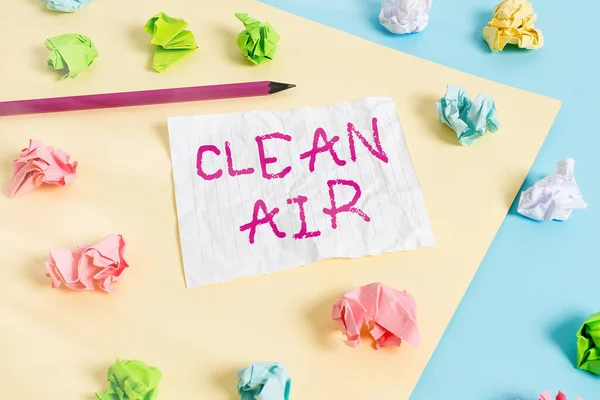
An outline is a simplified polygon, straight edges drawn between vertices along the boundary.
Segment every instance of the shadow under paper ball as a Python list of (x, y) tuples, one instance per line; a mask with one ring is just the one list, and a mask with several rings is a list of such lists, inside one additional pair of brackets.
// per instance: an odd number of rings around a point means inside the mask
[(562, 321), (558, 321), (549, 328), (549, 335), (551, 339), (563, 352), (565, 356), (575, 368), (577, 364), (577, 343), (576, 334), (582, 324), (589, 316), (582, 313), (573, 313), (570, 317)]
[(542, 223), (539, 221), (535, 221), (525, 217), (518, 213), (517, 208), (518, 210), (518, 205), (520, 197), (522, 192), (526, 190), (532, 186), (538, 181), (544, 178), (544, 176), (540, 175), (531, 176), (527, 175), (517, 194), (513, 200), (509, 210), (508, 214), (519, 216), (527, 219), (533, 222)]
[(428, 131), (437, 136), (437, 138), (443, 142), (454, 146), (463, 147), (458, 140), (456, 132), (439, 120), (437, 110), (435, 105), (439, 98), (427, 97), (423, 96), (415, 99), (413, 112), (427, 122)]
[[(227, 398), (230, 398), (232, 400), (239, 400), (239, 395), (237, 391), (237, 381), (238, 383), (237, 373), (238, 369), (231, 369), (231, 370), (223, 372), (215, 376), (216, 381), (223, 390), (223, 392), (227, 393)], [(246, 366), (240, 366), (239, 370), (240, 369)]]
[(341, 335), (338, 323), (332, 319), (332, 312), (333, 306), (343, 293), (343, 291), (341, 291), (337, 294), (329, 296), (324, 296), (323, 300), (315, 304), (310, 308), (308, 310), (306, 314), (308, 322), (313, 329), (314, 335), (314, 339), (322, 348), (330, 348), (337, 341), (343, 344), (343, 336)]

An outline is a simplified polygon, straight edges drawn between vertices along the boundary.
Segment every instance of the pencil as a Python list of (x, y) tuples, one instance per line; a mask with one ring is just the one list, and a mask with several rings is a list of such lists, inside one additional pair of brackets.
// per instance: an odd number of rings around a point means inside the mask
[(297, 86), (292, 84), (267, 81), (239, 83), (152, 90), (75, 96), (0, 102), (0, 116), (12, 116), (17, 115), (98, 109), (162, 104), (232, 98), (270, 95)]

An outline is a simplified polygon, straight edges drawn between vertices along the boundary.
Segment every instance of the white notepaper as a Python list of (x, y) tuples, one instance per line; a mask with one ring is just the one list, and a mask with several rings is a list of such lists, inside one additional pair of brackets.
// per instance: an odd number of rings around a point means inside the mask
[[(427, 247), (435, 244), (422, 193), (409, 153), (394, 102), (388, 98), (365, 98), (360, 100), (322, 108), (304, 107), (288, 111), (254, 111), (230, 114), (171, 117), (168, 123), (181, 245), (187, 286), (191, 287), (269, 273), (309, 264), (324, 258), (352, 258)], [(262, 200), (268, 213), (278, 209), (270, 222), (257, 226), (253, 244), (250, 240), (250, 229), (243, 229), (252, 219), (257, 200)], [(331, 147), (336, 153), (326, 150), (314, 156), (314, 172), (309, 171), (311, 155), (300, 156), (312, 149), (316, 130), (329, 141), (338, 137)], [(270, 158), (263, 177), (259, 148), (264, 148), (263, 159)], [(350, 211), (342, 211), (357, 195), (356, 184), (360, 189), (360, 195)], [(303, 233), (299, 202), (304, 208), (305, 229)], [(342, 207), (333, 224), (331, 210)], [(319, 136), (316, 148), (326, 145), (324, 137)], [(332, 188), (336, 207), (332, 206), (329, 184)], [(200, 174), (197, 163), (199, 152), (201, 161)], [(265, 178), (279, 173), (281, 177)], [(259, 212), (257, 220), (266, 215)], [(379, 148), (374, 137), (379, 136)], [(354, 158), (351, 149), (354, 142)]]

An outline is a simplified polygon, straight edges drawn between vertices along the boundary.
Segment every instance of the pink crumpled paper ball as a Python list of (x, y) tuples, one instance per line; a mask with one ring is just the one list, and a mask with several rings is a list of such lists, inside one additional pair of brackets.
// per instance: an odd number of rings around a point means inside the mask
[(92, 290), (99, 288), (107, 292), (114, 292), (113, 283), (119, 281), (123, 272), (128, 266), (124, 258), (124, 253), (126, 246), (124, 238), (120, 235), (112, 235), (108, 236), (92, 247), (84, 244), (78, 246), (75, 251), (62, 248), (50, 249), (50, 260), (44, 264), (49, 272), (45, 275), (52, 280), (52, 287), (57, 288), (63, 284), (68, 288), (74, 290)]
[(419, 331), (417, 326), (416, 305), (414, 298), (405, 291), (399, 291), (380, 283), (374, 283), (346, 292), (333, 306), (332, 318), (338, 322), (342, 332), (347, 336), (346, 345), (356, 347), (359, 343), (360, 332), (363, 325), (367, 325), (371, 335), (376, 342), (376, 349), (387, 346), (399, 347), (403, 340), (416, 348), (420, 340)]
[(11, 197), (24, 194), (35, 189), (44, 183), (59, 186), (64, 186), (74, 181), (77, 167), (77, 162), (69, 163), (70, 155), (59, 149), (55, 150), (52, 146), (44, 146), (40, 141), (36, 140), (30, 139), (29, 147), (21, 151), (20, 157), (13, 161), (13, 176), (9, 184), (8, 191)]
[[(552, 392), (548, 391), (541, 394), (538, 400), (552, 400), (551, 397), (551, 393)], [(567, 400), (567, 398), (565, 394), (559, 390), (558, 394), (556, 396), (555, 400)], [(578, 396), (577, 399), (578, 400), (583, 400), (582, 398)]]

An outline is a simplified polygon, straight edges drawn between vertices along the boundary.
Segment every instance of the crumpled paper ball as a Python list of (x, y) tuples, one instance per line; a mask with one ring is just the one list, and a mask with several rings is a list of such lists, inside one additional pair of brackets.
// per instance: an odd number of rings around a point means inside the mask
[(577, 333), (577, 368), (584, 370), (597, 375), (600, 375), (600, 311), (590, 316), (582, 325)]
[(109, 383), (109, 387), (105, 392), (95, 394), (98, 400), (153, 400), (157, 398), (158, 390), (158, 385), (162, 376), (158, 368), (149, 366), (141, 361), (135, 360), (118, 360), (108, 369), (107, 379)]
[(483, 28), (483, 37), (493, 52), (502, 51), (507, 43), (518, 45), (518, 47), (526, 49), (538, 49), (542, 47), (544, 43), (542, 32), (534, 27), (534, 23), (537, 17), (533, 10), (532, 4), (525, 0), (504, 0), (495, 7), (492, 19), (487, 26)]
[(379, 16), (380, 23), (390, 32), (398, 34), (403, 34), (422, 31), (428, 25), (429, 19), (428, 13), (431, 9), (433, 0), (384, 0), (382, 6)]
[[(541, 394), (538, 400), (552, 400), (550, 391), (548, 391)], [(565, 394), (563, 392), (559, 391), (555, 398), (555, 400), (567, 400), (567, 398)], [(582, 398), (578, 396), (577, 399), (578, 400), (583, 400)]]
[(416, 348), (420, 340), (419, 331), (417, 325), (416, 304), (414, 298), (405, 291), (399, 291), (381, 283), (372, 283), (347, 292), (333, 305), (332, 318), (338, 322), (340, 328), (347, 338), (346, 345), (356, 347), (359, 343), (361, 329), (365, 324), (369, 329), (371, 335), (376, 342), (376, 349), (387, 346), (399, 347), (403, 340)]
[(187, 30), (188, 23), (181, 19), (171, 17), (161, 11), (148, 20), (144, 27), (145, 32), (149, 33), (152, 37), (151, 42), (154, 46), (153, 67), (157, 72), (162, 72), (172, 65), (193, 52), (199, 47), (196, 42), (195, 37), (191, 31)]
[(471, 145), (488, 131), (494, 133), (499, 129), (500, 125), (493, 99), (484, 93), (480, 93), (474, 101), (471, 98), (462, 88), (448, 84), (445, 96), (440, 99), (436, 104), (439, 119), (456, 132), (459, 141), (461, 145)]
[(533, 186), (522, 192), (520, 197), (517, 211), (524, 216), (539, 221), (546, 221), (555, 220), (566, 221), (575, 209), (585, 209), (589, 206), (584, 202), (574, 177), (574, 170), (575, 160), (571, 159), (565, 159), (557, 163), (557, 172), (550, 175), (536, 182)]
[(272, 60), (275, 54), (280, 37), (272, 26), (267, 22), (263, 23), (250, 17), (244, 13), (236, 13), (235, 16), (244, 24), (245, 28), (237, 37), (237, 44), (240, 49), (243, 56), (254, 64), (260, 64)]
[(249, 367), (238, 371), (238, 393), (240, 396), (240, 400), (289, 400), (291, 387), (291, 380), (284, 364), (279, 362), (274, 363), (268, 362), (255, 362)]
[(114, 234), (108, 236), (95, 245), (91, 246), (80, 244), (75, 251), (63, 248), (55, 248), (50, 250), (50, 260), (45, 263), (48, 272), (46, 276), (52, 280), (52, 288), (58, 288), (63, 284), (68, 288), (74, 290), (93, 290), (97, 288), (109, 292), (114, 292), (113, 283), (119, 281), (124, 270), (129, 266), (124, 258), (126, 244), (123, 236)]
[(62, 187), (72, 182), (76, 179), (76, 175), (77, 162), (69, 163), (70, 155), (59, 149), (55, 150), (52, 146), (44, 146), (40, 141), (31, 139), (30, 138), (29, 147), (22, 150), (19, 157), (12, 162), (13, 168), (13, 176), (9, 184), (8, 192), (11, 197), (24, 194), (35, 189), (43, 184), (48, 184)]
[(89, 37), (79, 34), (65, 34), (53, 37), (46, 40), (45, 45), (51, 52), (47, 60), (48, 67), (63, 73), (60, 79), (65, 79), (68, 77), (74, 78), (81, 72), (90, 66), (98, 55), (97, 50)]
[(41, 0), (47, 4), (47, 8), (54, 11), (69, 13), (75, 12), (81, 9), (93, 1), (94, 0)]

